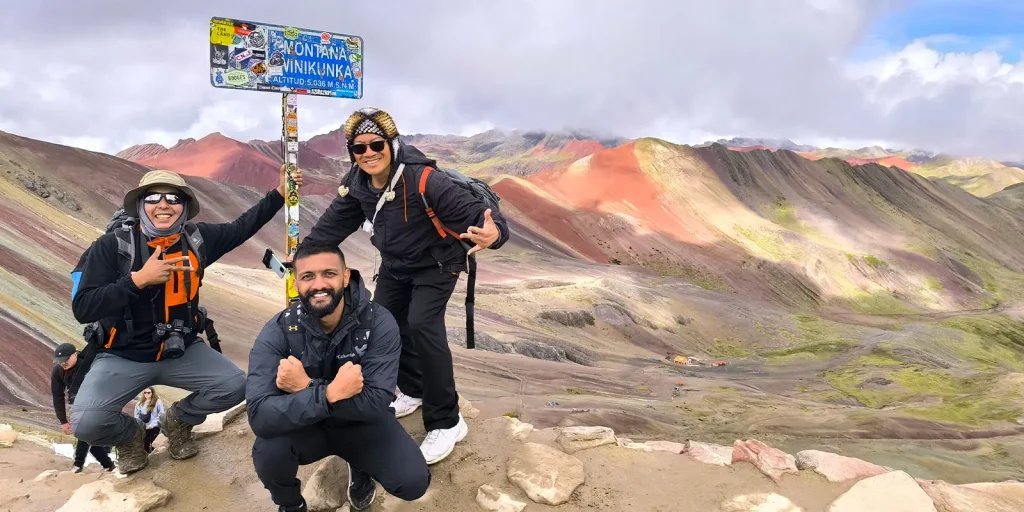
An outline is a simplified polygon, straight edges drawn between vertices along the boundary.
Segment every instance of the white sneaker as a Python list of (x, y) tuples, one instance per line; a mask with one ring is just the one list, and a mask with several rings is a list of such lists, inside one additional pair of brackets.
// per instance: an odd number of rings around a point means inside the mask
[(428, 432), (425, 439), (420, 448), (428, 465), (439, 462), (448, 456), (453, 450), (456, 443), (464, 439), (468, 433), (468, 426), (460, 413), (458, 425), (448, 429), (436, 429)]
[(398, 391), (396, 400), (389, 405), (395, 409), (396, 418), (401, 418), (412, 413), (422, 405), (422, 398), (415, 398)]

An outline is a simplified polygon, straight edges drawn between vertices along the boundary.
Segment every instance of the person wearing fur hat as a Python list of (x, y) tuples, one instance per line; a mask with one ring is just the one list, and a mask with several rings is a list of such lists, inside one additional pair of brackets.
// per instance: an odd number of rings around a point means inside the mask
[[(205, 420), (208, 415), (224, 411), (240, 403), (245, 397), (245, 376), (242, 369), (199, 339), (199, 289), (205, 268), (255, 235), (285, 205), (285, 169), (282, 165), (280, 185), (232, 223), (191, 222), (201, 212), (197, 195), (178, 174), (164, 170), (149, 171), (124, 197), (123, 208), (133, 222), (122, 224), (99, 237), (89, 248), (72, 299), (72, 311), (79, 323), (103, 325), (96, 356), (79, 390), (69, 421), (75, 437), (93, 446), (116, 446), (118, 466), (125, 475), (142, 469), (149, 463), (145, 443), (146, 428), (141, 421), (121, 412), (124, 405), (146, 387), (159, 384), (191, 391), (190, 395), (169, 405), (161, 422), (161, 431), (169, 438), (169, 453), (173, 459), (186, 459), (196, 455), (198, 449), (192, 438), (192, 428)], [(295, 182), (301, 183), (301, 173), (296, 173)]]
[[(467, 271), (467, 256), (483, 249), (498, 249), (509, 239), (509, 230), (503, 217), (469, 192), (455, 184), (448, 175), (437, 170), (437, 162), (402, 141), (395, 122), (387, 112), (373, 107), (356, 110), (343, 125), (352, 167), (336, 197), (305, 238), (338, 245), (361, 226), (371, 234), (371, 241), (383, 258), (377, 274), (373, 301), (387, 308), (398, 322), (402, 343), (397, 391), (396, 399), (391, 405), (398, 417), (406, 416), (422, 405), (426, 437), (420, 448), (429, 465), (446, 458), (469, 430), (460, 412), (444, 318), (446, 307), (462, 271)], [(426, 205), (420, 195), (421, 188), (431, 208)]]

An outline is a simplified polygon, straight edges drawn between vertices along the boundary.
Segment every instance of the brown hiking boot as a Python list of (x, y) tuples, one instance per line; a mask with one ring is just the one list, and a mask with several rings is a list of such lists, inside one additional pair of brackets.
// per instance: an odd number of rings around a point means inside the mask
[(177, 416), (176, 408), (177, 402), (174, 402), (166, 411), (163, 417), (160, 421), (162, 433), (169, 439), (169, 450), (170, 456), (174, 459), (181, 460), (190, 458), (194, 456), (198, 453), (198, 449), (192, 437), (192, 430), (193, 426), (182, 422)]
[(148, 455), (144, 448), (145, 434), (145, 426), (139, 419), (135, 418), (134, 421), (137, 427), (136, 431), (129, 440), (119, 445), (115, 446), (117, 457), (117, 462), (121, 473), (126, 475), (140, 470), (146, 467), (148, 463)]

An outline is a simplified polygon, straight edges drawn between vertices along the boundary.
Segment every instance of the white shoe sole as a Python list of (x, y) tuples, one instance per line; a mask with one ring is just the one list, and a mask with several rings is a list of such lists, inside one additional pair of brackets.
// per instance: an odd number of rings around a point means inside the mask
[(454, 449), (455, 445), (459, 442), (463, 440), (468, 434), (468, 423), (462, 430), (452, 445), (444, 454), (433, 460), (428, 460), (427, 463), (428, 465), (432, 465), (442, 461), (450, 455)]

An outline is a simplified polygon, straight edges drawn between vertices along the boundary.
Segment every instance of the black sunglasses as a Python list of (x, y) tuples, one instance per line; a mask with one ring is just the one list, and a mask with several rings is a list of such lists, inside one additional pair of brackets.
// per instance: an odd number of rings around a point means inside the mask
[(182, 204), (184, 201), (182, 196), (177, 193), (152, 193), (145, 196), (143, 200), (147, 204), (160, 204), (161, 198), (165, 199), (168, 204), (173, 205)]
[(349, 144), (349, 149), (355, 154), (364, 154), (367, 150), (368, 147), (375, 152), (382, 152), (386, 146), (387, 142), (384, 140), (376, 140), (369, 143)]

